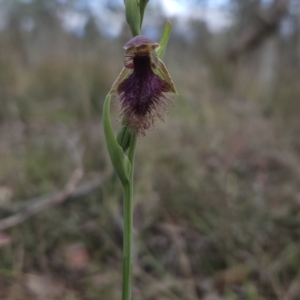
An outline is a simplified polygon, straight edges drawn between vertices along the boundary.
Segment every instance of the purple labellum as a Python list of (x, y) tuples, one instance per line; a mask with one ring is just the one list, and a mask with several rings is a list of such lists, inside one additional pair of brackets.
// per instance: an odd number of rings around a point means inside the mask
[(146, 37), (142, 36), (137, 36), (129, 41), (124, 47), (126, 51), (124, 61), (125, 67), (114, 84), (111, 90), (111, 94), (117, 93), (120, 99), (122, 112), (125, 118), (125, 122), (138, 134), (144, 135), (146, 130), (151, 128), (156, 118), (163, 120), (163, 114), (171, 102), (167, 97), (166, 93), (176, 93), (176, 89), (164, 64), (156, 55), (155, 50), (159, 48), (159, 45)]

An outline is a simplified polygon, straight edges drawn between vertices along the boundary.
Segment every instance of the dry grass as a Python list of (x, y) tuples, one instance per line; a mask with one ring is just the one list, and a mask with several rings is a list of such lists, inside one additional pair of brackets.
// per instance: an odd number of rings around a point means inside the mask
[[(290, 88), (286, 87), (283, 80), (266, 94), (253, 79), (256, 69), (245, 72), (244, 67), (206, 63), (203, 58), (191, 53), (177, 61), (179, 54), (174, 47), (166, 61), (180, 94), (164, 124), (157, 124), (156, 128), (138, 141), (138, 147), (135, 180), (135, 234), (133, 298), (145, 300), (189, 299), (216, 300), (226, 299), (299, 300), (299, 221), (300, 195), (299, 190), (300, 168), (298, 133), (299, 122), (297, 117), (299, 89), (295, 81), (290, 81)], [(0, 185), (13, 193), (2, 206), (61, 189), (76, 165), (78, 154), (84, 165), (86, 178), (111, 169), (105, 147), (101, 124), (102, 99), (121, 66), (121, 57), (112, 67), (115, 72), (109, 71), (111, 62), (69, 61), (61, 61), (59, 57), (50, 61), (46, 59), (26, 72), (16, 66), (11, 66), (10, 73), (15, 74), (12, 86), (2, 98), (0, 134)], [(122, 225), (121, 190), (118, 182), (114, 176), (95, 194), (50, 209), (7, 232), (12, 242), (0, 247), (0, 298), (5, 300), (46, 299), (84, 300), (103, 299), (120, 299), (122, 251)], [(113, 112), (116, 128), (118, 125), (118, 111), (114, 105)]]

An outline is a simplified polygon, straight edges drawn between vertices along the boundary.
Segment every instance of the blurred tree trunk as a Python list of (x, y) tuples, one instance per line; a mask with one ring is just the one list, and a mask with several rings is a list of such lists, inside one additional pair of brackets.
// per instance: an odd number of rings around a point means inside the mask
[(256, 12), (257, 20), (252, 22), (240, 35), (232, 45), (227, 53), (227, 58), (230, 60), (236, 60), (241, 54), (259, 46), (267, 37), (274, 33), (279, 26), (280, 22), (287, 12), (289, 4), (289, 0), (274, 0), (272, 4), (268, 10), (262, 14)]
[(296, 35), (297, 43), (296, 47), (297, 59), (297, 65), (299, 69), (300, 67), (300, 13), (297, 17), (297, 26), (296, 31), (297, 29)]
[(29, 61), (25, 43), (24, 44), (23, 36), (21, 31), (19, 19), (16, 15), (12, 14), (10, 17), (9, 22), (9, 26), (8, 24), (11, 40), (11, 46), (17, 53), (17, 57), (19, 57), (21, 64), (25, 67), (27, 67)]
[(263, 96), (267, 96), (272, 89), (274, 85), (275, 79), (277, 73), (276, 70), (278, 62), (278, 45), (276, 37), (270, 37), (263, 46), (260, 53), (260, 59), (259, 70), (258, 75), (259, 73), (259, 78), (260, 90)]

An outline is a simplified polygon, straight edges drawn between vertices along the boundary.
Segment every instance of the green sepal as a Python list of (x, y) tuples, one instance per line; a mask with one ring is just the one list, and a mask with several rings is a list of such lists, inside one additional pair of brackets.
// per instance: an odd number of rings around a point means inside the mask
[(137, 0), (124, 0), (126, 13), (126, 19), (131, 31), (133, 36), (136, 36), (141, 34), (141, 29), (140, 31), (141, 25), (141, 19), (139, 2), (141, 1)]
[(157, 56), (155, 64), (155, 68), (152, 67), (153, 72), (166, 82), (167, 82), (168, 86), (168, 90), (167, 92), (178, 94), (174, 84), (170, 75), (165, 65), (161, 59), (163, 58), (169, 39), (169, 38), (171, 31), (171, 25), (170, 21), (168, 21), (165, 27), (161, 38), (159, 43), (160, 47), (156, 52), (156, 56)]
[(120, 145), (123, 150), (124, 154), (128, 149), (130, 144), (131, 135), (132, 136), (130, 128), (126, 125), (122, 125), (122, 126), (119, 131), (117, 135), (117, 141), (119, 145)]
[(131, 164), (128, 158), (123, 151), (122, 147), (118, 143), (116, 139), (111, 125), (110, 116), (110, 107), (111, 95), (107, 95), (104, 103), (103, 112), (103, 124), (107, 147), (110, 158), (114, 168), (123, 185), (128, 184), (129, 180), (130, 180)]
[(123, 68), (115, 81), (112, 86), (109, 92), (109, 95), (112, 95), (117, 93), (118, 91), (118, 87), (120, 84), (122, 82), (130, 76), (133, 71), (132, 69)]
[(159, 58), (157, 58), (156, 67), (151, 69), (153, 70), (153, 72), (166, 82), (168, 84), (168, 88), (166, 92), (173, 93), (178, 95), (178, 93), (176, 89), (172, 79), (165, 65), (161, 59)]
[(168, 21), (165, 27), (161, 38), (159, 43), (160, 47), (157, 51), (157, 55), (161, 60), (163, 57), (169, 40), (169, 38), (171, 31), (171, 23), (172, 22)]

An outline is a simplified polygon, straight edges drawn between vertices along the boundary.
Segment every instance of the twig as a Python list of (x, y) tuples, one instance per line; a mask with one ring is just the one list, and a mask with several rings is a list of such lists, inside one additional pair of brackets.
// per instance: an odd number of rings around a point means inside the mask
[(36, 201), (31, 204), (15, 214), (4, 219), (0, 220), (0, 231), (22, 223), (30, 217), (49, 207), (63, 202), (68, 199), (72, 199), (84, 196), (92, 192), (101, 186), (103, 182), (107, 179), (107, 175), (100, 176), (88, 182), (83, 184), (76, 188), (77, 184), (81, 179), (83, 175), (83, 171), (81, 167), (75, 169), (70, 178), (68, 182), (63, 190), (53, 195), (43, 197)]
[(283, 298), (283, 300), (290, 300), (297, 299), (297, 295), (298, 297), (300, 293), (300, 289), (299, 280), (300, 280), (299, 275), (292, 281), (292, 282), (288, 288), (287, 292), (286, 293)]

